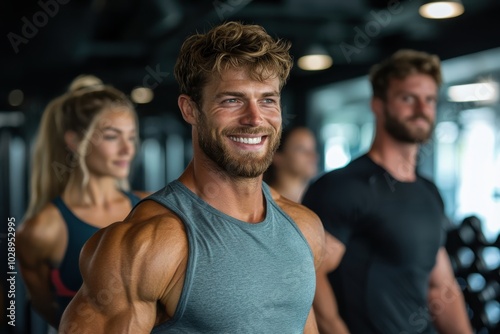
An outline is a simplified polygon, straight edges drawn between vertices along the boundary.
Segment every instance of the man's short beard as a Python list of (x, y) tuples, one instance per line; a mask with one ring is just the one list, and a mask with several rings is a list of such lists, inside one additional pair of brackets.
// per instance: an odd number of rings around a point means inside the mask
[(418, 116), (414, 118), (422, 118), (429, 123), (430, 129), (426, 131), (425, 130), (417, 129), (417, 131), (413, 131), (407, 127), (405, 123), (401, 122), (396, 118), (392, 116), (386, 108), (384, 108), (385, 121), (384, 126), (385, 130), (394, 138), (399, 141), (407, 143), (413, 143), (420, 144), (424, 143), (429, 140), (432, 135), (433, 129), (433, 125), (431, 120), (424, 116)]
[[(260, 176), (265, 172), (272, 162), (274, 154), (278, 147), (281, 135), (281, 128), (278, 133), (265, 127), (251, 128), (244, 127), (236, 129), (226, 129), (219, 135), (209, 127), (204, 111), (200, 111), (197, 125), (198, 143), (201, 149), (205, 154), (209, 158), (223, 171), (227, 172), (231, 177), (248, 178), (254, 178)], [(247, 134), (267, 134), (268, 150), (262, 158), (255, 158), (253, 151), (242, 154), (237, 157), (232, 156), (225, 144), (225, 140), (230, 133)]]

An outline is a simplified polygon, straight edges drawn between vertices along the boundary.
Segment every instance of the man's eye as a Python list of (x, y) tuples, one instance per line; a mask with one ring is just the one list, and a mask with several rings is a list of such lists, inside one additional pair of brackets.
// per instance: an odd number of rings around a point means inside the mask
[(406, 95), (408, 96), (403, 96), (403, 101), (408, 102), (413, 102), (414, 100), (413, 96), (412, 96)]

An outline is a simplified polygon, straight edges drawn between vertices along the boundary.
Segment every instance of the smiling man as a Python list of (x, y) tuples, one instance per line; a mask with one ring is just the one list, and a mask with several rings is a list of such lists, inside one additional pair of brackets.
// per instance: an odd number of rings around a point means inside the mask
[(270, 37), (262, 27), (230, 22), (214, 28), (207, 33), (193, 35), (183, 43), (175, 69), (175, 75), (180, 87), (178, 102), (183, 118), (192, 126), (193, 159), (180, 177), (136, 206), (128, 218), (96, 233), (83, 249), (80, 263), (84, 284), (64, 314), (61, 333), (317, 333), (316, 322), (311, 308), (315, 290), (315, 269), (320, 263), (324, 246), (324, 232), (319, 218), (309, 210), (274, 193), (262, 182), (262, 173), (266, 170), (279, 143), (281, 131), (280, 93), (292, 65), (288, 44)]

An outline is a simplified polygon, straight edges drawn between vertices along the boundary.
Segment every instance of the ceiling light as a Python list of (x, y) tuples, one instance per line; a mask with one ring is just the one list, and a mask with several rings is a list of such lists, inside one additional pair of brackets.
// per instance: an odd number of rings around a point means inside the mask
[(464, 11), (463, 5), (460, 0), (448, 0), (446, 1), (430, 1), (420, 7), (419, 11), (420, 15), (426, 18), (435, 19), (443, 19), (455, 17), (461, 15)]
[(143, 104), (145, 104), (151, 102), (154, 96), (154, 95), (153, 91), (149, 88), (143, 87), (137, 87), (132, 90), (131, 95), (132, 100), (136, 103)]
[(498, 84), (493, 82), (484, 82), (482, 83), (478, 83), (461, 85), (451, 86), (448, 89), (448, 100), (455, 102), (462, 102), (485, 101), (496, 101), (498, 97)]
[(333, 63), (331, 56), (327, 53), (325, 49), (318, 45), (315, 45), (310, 48), (306, 54), (298, 59), (297, 63), (300, 69), (311, 71), (322, 70), (329, 68)]

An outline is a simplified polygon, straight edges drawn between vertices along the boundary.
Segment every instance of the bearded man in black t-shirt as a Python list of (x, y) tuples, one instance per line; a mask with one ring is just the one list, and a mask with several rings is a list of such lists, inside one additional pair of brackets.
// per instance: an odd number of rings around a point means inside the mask
[(314, 306), (321, 333), (378, 333), (382, 334), (431, 333), (472, 333), (462, 294), (456, 282), (444, 244), (444, 230), (446, 219), (442, 200), (435, 185), (417, 173), (416, 168), (419, 146), (431, 137), (436, 115), (438, 88), (441, 83), (440, 61), (437, 56), (411, 50), (401, 50), (388, 59), (372, 68), (370, 78), (373, 90), (371, 105), (376, 121), (375, 138), (368, 153), (354, 160), (344, 168), (327, 173), (313, 183), (306, 192), (302, 203), (318, 214), (329, 234), (327, 238), (328, 251), (317, 279), (317, 289)]

